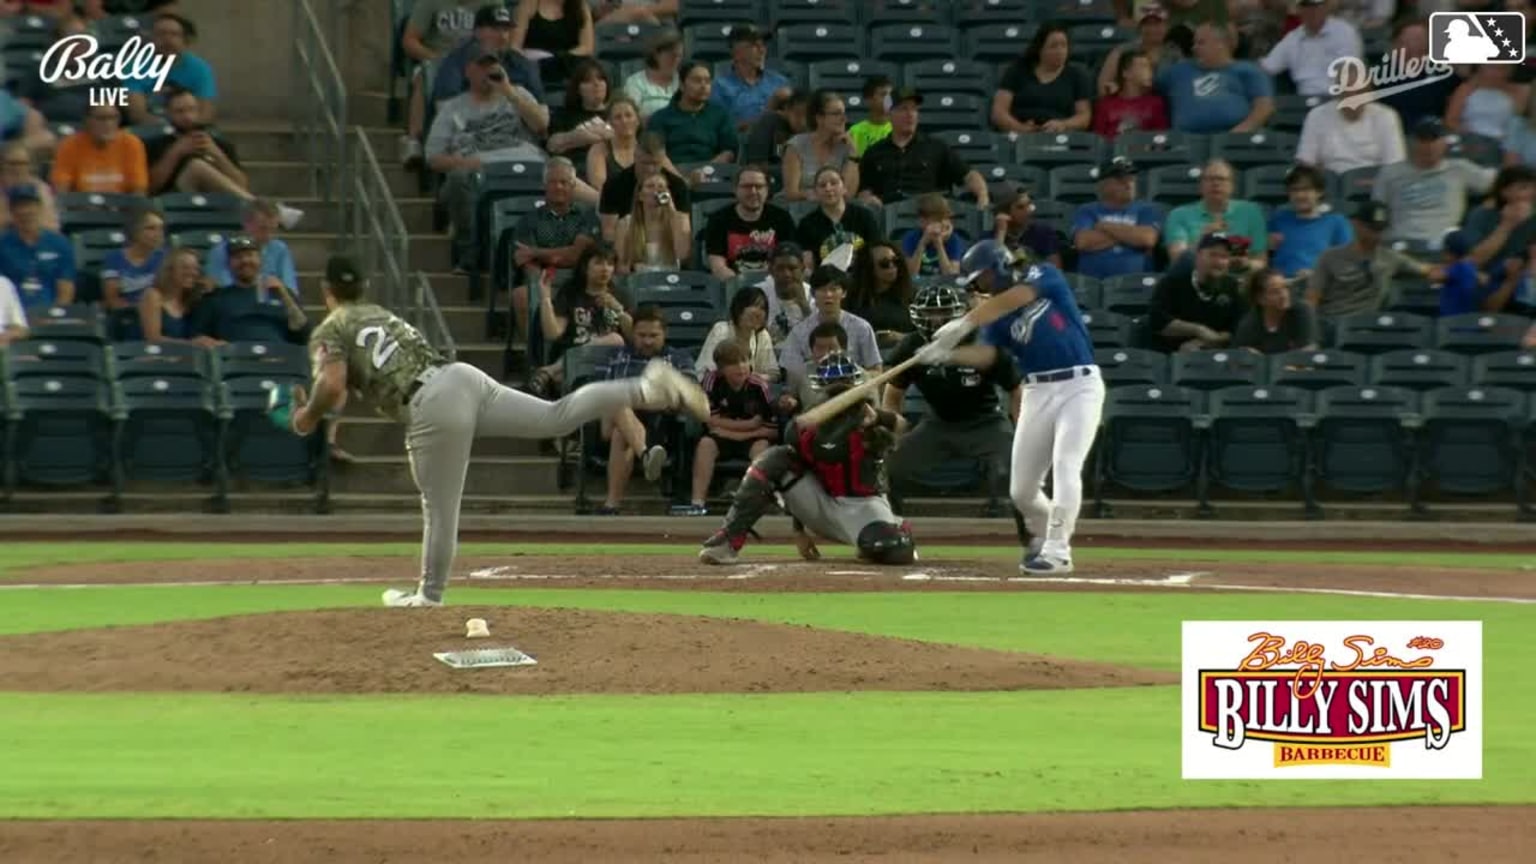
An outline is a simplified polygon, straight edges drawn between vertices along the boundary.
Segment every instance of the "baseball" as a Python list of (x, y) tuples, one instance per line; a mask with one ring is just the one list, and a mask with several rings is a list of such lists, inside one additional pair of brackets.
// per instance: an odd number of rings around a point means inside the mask
[(466, 621), (466, 638), (483, 638), (490, 637), (487, 620), (480, 618), (473, 618)]

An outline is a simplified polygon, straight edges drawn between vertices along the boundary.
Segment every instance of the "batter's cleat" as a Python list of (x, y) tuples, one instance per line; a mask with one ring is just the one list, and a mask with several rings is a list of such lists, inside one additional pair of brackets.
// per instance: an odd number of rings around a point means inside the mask
[(678, 409), (690, 413), (701, 422), (706, 422), (710, 415), (708, 398), (696, 380), (679, 371), (664, 359), (656, 359), (647, 364), (641, 376), (641, 385), (647, 407), (661, 410)]
[(723, 565), (736, 563), (740, 548), (745, 544), (746, 535), (729, 536), (723, 531), (717, 531), (706, 540), (698, 555), (700, 562), (708, 564)]
[(397, 608), (414, 608), (439, 607), (443, 605), (442, 601), (429, 599), (417, 591), (404, 591), (396, 589), (387, 589), (382, 594), (383, 603), (386, 607)]
[(642, 458), (643, 475), (648, 482), (656, 482), (660, 477), (668, 462), (668, 456), (665, 448), (660, 445), (652, 445), (645, 453)]
[(1025, 576), (1066, 575), (1073, 572), (1073, 566), (1071, 560), (1043, 554), (1041, 554), (1020, 563), (1020, 574)]

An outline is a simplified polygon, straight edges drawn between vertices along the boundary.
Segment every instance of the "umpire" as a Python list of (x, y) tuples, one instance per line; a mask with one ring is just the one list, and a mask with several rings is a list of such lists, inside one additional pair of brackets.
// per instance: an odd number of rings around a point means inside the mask
[[(1006, 477), (1022, 382), (1013, 363), (1003, 362), (983, 371), (968, 367), (945, 365), (918, 365), (892, 380), (884, 391), (883, 408), (900, 415), (908, 388), (915, 385), (928, 404), (930, 413), (902, 438), (885, 464), (892, 498), (901, 498), (928, 469), (953, 459), (976, 458), (983, 460), (989, 484)], [(906, 336), (895, 349), (887, 365), (894, 367), (914, 355), (938, 327), (964, 314), (970, 308), (967, 296), (956, 286), (948, 282), (929, 284), (918, 291), (909, 309), (917, 331)], [(1021, 542), (1028, 544), (1021, 516), (1011, 505)], [(1006, 414), (1000, 410), (998, 391), (1010, 394), (1010, 408)]]

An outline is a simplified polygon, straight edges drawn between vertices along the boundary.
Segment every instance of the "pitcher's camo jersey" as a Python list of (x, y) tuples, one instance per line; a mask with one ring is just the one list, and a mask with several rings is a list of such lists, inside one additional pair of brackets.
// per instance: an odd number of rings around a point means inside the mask
[(367, 303), (350, 303), (339, 306), (313, 331), (308, 345), (315, 376), (325, 363), (340, 357), (347, 364), (348, 388), (372, 402), (380, 414), (402, 422), (405, 396), (417, 377), (428, 368), (445, 362), (443, 356), (413, 327), (383, 307)]

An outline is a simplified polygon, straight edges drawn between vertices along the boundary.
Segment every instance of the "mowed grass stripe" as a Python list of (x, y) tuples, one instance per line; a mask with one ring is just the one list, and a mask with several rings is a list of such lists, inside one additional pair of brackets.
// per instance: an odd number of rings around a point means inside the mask
[(1240, 806), (1526, 803), (1536, 801), (1528, 752), (1512, 745), (1526, 739), (1523, 723), (1490, 723), (1486, 779), (1480, 782), (1306, 783), (1180, 782), (1177, 746), (1177, 689), (1164, 687), (1069, 692), (658, 697), (257, 699), (243, 696), (0, 696), (0, 816), (20, 818), (504, 818), (871, 814), (915, 812), (984, 812)]

